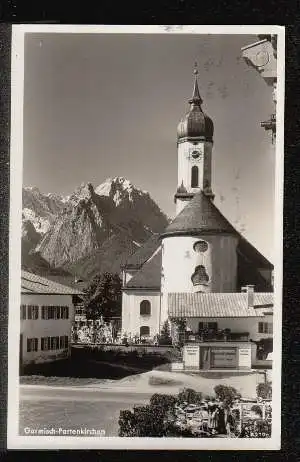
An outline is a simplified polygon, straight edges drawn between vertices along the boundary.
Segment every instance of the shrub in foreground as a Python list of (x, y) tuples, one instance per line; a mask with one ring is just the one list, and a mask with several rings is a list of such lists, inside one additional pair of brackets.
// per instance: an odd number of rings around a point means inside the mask
[(265, 383), (260, 383), (258, 384), (256, 389), (257, 395), (259, 398), (266, 399), (271, 399), (272, 397), (272, 386), (271, 382), (267, 382)]
[(220, 399), (225, 405), (230, 407), (232, 405), (233, 401), (240, 398), (241, 396), (234, 387), (223, 385), (218, 385), (214, 387), (214, 391), (218, 399)]

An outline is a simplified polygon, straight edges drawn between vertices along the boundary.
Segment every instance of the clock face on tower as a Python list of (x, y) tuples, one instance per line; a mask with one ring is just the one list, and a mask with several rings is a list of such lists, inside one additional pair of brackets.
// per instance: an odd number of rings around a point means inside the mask
[(193, 146), (193, 147), (189, 149), (189, 158), (195, 162), (200, 162), (198, 161), (202, 160), (204, 152), (203, 151), (203, 147), (200, 143), (199, 145)]

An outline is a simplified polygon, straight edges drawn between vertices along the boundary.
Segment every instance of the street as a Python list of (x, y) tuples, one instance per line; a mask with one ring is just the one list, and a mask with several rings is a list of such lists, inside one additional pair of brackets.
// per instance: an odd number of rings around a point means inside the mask
[(19, 423), (20, 435), (25, 435), (25, 429), (50, 429), (55, 428), (72, 429), (77, 430), (83, 428), (89, 429), (104, 430), (106, 436), (118, 436), (118, 422), (120, 410), (130, 409), (135, 405), (141, 405), (146, 404), (149, 400), (151, 393), (138, 393), (123, 391), (118, 392), (106, 390), (98, 390), (86, 388), (67, 387), (37, 386), (25, 385), (27, 386), (20, 386), (20, 419)]

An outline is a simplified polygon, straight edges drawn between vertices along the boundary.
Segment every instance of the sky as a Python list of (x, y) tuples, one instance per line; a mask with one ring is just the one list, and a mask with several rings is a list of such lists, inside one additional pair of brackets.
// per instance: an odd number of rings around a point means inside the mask
[(176, 131), (178, 123), (188, 110), (188, 101), (192, 94), (194, 61), (198, 63), (200, 92), (203, 100), (203, 109), (213, 120), (215, 129), (212, 159), (212, 188), (215, 195), (215, 204), (228, 219), (273, 263), (275, 152), (269, 133), (260, 127), (260, 122), (268, 119), (273, 110), (272, 90), (253, 68), (248, 67), (241, 57), (241, 47), (258, 40), (256, 36), (245, 35), (107, 34), (58, 34), (28, 33), (25, 37), (23, 175), (23, 186), (37, 186), (41, 191), (69, 195), (82, 183), (90, 182), (96, 187), (108, 177), (122, 176), (127, 178), (136, 186), (147, 191), (169, 217), (175, 214), (174, 194), (177, 187), (177, 158)]

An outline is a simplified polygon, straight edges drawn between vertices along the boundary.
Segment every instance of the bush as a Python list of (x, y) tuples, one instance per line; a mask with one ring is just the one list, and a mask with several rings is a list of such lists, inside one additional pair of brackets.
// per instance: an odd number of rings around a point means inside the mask
[(135, 407), (132, 412), (128, 410), (124, 411), (120, 411), (119, 426), (119, 436), (134, 437), (155, 437), (170, 436), (173, 427), (170, 418), (173, 414), (174, 406), (177, 398), (171, 396), (155, 394), (152, 397), (149, 405)]
[(166, 411), (174, 409), (174, 407), (176, 403), (176, 397), (171, 395), (161, 394), (155, 393), (150, 399), (150, 406), (158, 406), (164, 410)]
[(259, 383), (256, 388), (257, 396), (258, 397), (262, 399), (271, 399), (272, 397), (272, 386), (271, 382), (266, 382), (268, 383)]
[(192, 389), (186, 388), (187, 389), (183, 389), (178, 395), (177, 400), (178, 404), (180, 404), (186, 402), (189, 404), (198, 404), (202, 402), (203, 397), (201, 392), (196, 392), (196, 391)]
[(214, 391), (218, 399), (219, 399), (227, 406), (231, 406), (233, 402), (235, 399), (239, 399), (241, 396), (234, 387), (223, 385), (218, 385), (214, 387)]
[(159, 345), (170, 345), (172, 344), (172, 340), (171, 338), (169, 325), (168, 320), (166, 320), (163, 325), (162, 328), (160, 335), (158, 337), (158, 341)]
[(257, 405), (253, 405), (251, 408), (251, 411), (258, 415), (262, 418), (262, 411), (261, 407)]

